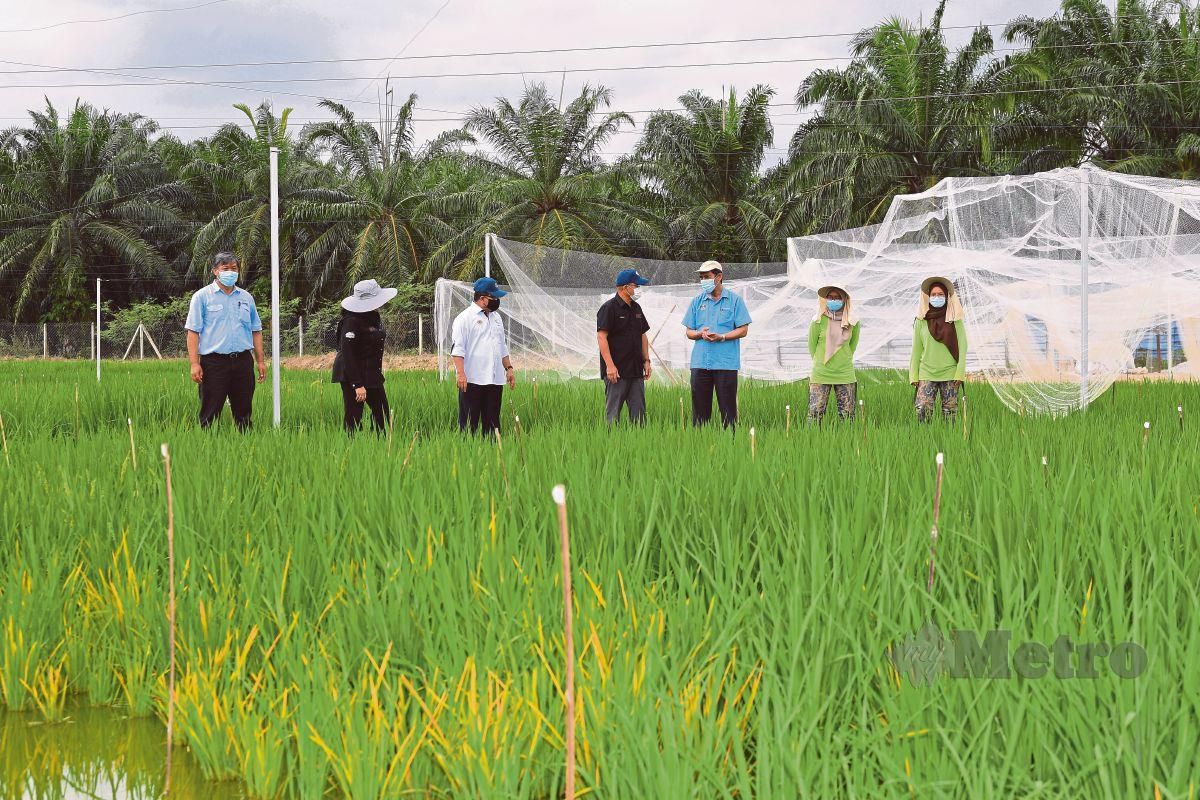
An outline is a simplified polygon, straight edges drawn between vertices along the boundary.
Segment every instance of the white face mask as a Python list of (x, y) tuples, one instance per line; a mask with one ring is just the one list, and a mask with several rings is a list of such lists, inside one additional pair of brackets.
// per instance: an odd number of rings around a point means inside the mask
[(642, 297), (643, 293), (640, 289), (635, 288), (631, 294), (631, 301), (638, 301)]
[(707, 279), (702, 279), (700, 282), (701, 289), (706, 293), (711, 293), (714, 291), (716, 283), (714, 278), (709, 278)]

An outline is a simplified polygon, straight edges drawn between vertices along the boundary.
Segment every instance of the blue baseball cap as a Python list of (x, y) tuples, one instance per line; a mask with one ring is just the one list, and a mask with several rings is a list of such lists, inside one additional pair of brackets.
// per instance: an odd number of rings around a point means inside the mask
[(486, 294), (492, 297), (500, 298), (509, 293), (500, 289), (495, 278), (487, 277), (483, 277), (475, 281), (473, 285), (473, 292), (480, 294)]
[(629, 268), (621, 271), (617, 274), (614, 286), (618, 287), (630, 284), (635, 284), (641, 286), (649, 285), (650, 280), (640, 275), (637, 270)]

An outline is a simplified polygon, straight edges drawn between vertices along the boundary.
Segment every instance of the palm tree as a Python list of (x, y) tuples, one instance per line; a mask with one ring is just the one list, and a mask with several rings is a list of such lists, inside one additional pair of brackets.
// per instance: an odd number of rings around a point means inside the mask
[(286, 107), (277, 118), (268, 103), (264, 102), (254, 112), (243, 103), (233, 106), (247, 117), (253, 130), (249, 133), (237, 124), (227, 124), (208, 140), (197, 144), (193, 159), (183, 173), (202, 200), (201, 212), (208, 221), (196, 232), (192, 255), (192, 272), (201, 278), (208, 272), (208, 261), (218, 251), (231, 249), (241, 257), (241, 270), (247, 282), (261, 276), (270, 262), (270, 192), (269, 149), (279, 147), (280, 247), (280, 274), (290, 293), (297, 253), (301, 249), (305, 231), (289, 224), (287, 208), (295, 191), (328, 181), (329, 168), (319, 164), (288, 134), (287, 121), (292, 109)]
[[(1012, 57), (1029, 78), (1023, 87), (1022, 105), (1053, 118), (1060, 143), (1071, 152), (1073, 163), (1089, 160), (1116, 169), (1139, 172), (1151, 166), (1145, 159), (1148, 134), (1147, 101), (1151, 96), (1170, 102), (1168, 94), (1181, 87), (1154, 86), (1147, 71), (1154, 53), (1164, 48), (1161, 39), (1178, 35), (1163, 26), (1161, 12), (1140, 0), (1120, 0), (1112, 11), (1104, 0), (1064, 0), (1058, 16), (1038, 20), (1023, 16), (1012, 20), (1004, 31), (1005, 40), (1028, 44), (1028, 52)], [(1166, 72), (1189, 69), (1184, 62)]]
[(684, 112), (660, 111), (649, 118), (635, 154), (640, 172), (662, 196), (667, 210), (667, 236), (671, 252), (691, 259), (713, 258), (732, 261), (750, 261), (779, 256), (779, 247), (770, 247), (773, 221), (762, 186), (760, 167), (766, 150), (773, 142), (773, 128), (768, 114), (773, 90), (763, 85), (753, 87), (739, 103), (735, 90), (731, 90), (727, 99), (712, 99), (695, 90), (678, 98)]
[(432, 198), (446, 190), (446, 180), (432, 168), (435, 163), (456, 153), (459, 146), (475, 140), (463, 131), (444, 132), (419, 149), (414, 148), (413, 112), (417, 98), (414, 93), (393, 113), (389, 105), (384, 111), (388, 120), (382, 131), (373, 124), (361, 122), (344, 105), (328, 100), (320, 102), (336, 119), (306, 126), (300, 140), (326, 154), (339, 176), (338, 184), (330, 188), (303, 189), (295, 192), (290, 216), (298, 222), (318, 226), (299, 259), (311, 294), (319, 293), (329, 285), (340, 289), (370, 274), (387, 283), (432, 279), (437, 273), (429, 257), (454, 250), (456, 229), (430, 211)]
[(176, 205), (187, 195), (182, 186), (171, 181), (147, 144), (157, 127), (154, 123), (139, 116), (98, 111), (79, 101), (64, 121), (49, 101), (44, 112), (31, 112), (31, 126), (6, 130), (0, 137), (7, 176), (0, 189), (0, 278), (17, 283), (7, 299), (15, 316), (34, 308), (57, 316), (72, 315), (88, 307), (92, 283), (96, 277), (109, 280), (108, 296), (117, 303), (148, 294), (157, 294), (176, 280), (158, 247), (187, 235)]
[(484, 231), (532, 243), (568, 249), (615, 253), (637, 247), (660, 248), (658, 228), (649, 212), (626, 203), (618, 194), (601, 157), (601, 148), (625, 124), (633, 124), (627, 113), (601, 111), (611, 103), (611, 89), (587, 86), (562, 110), (543, 84), (528, 87), (516, 106), (501, 97), (494, 108), (476, 108), (469, 113), (465, 128), (492, 147), (494, 153), (478, 159), (492, 178), (467, 191), (444, 197), (437, 206), (444, 215), (477, 220), (468, 232), (472, 243), (459, 272), (468, 273), (476, 270)]
[(1008, 122), (1011, 109), (996, 100), (1012, 77), (1008, 62), (986, 62), (994, 43), (987, 27), (976, 28), (967, 44), (952, 55), (940, 28), (946, 0), (941, 0), (929, 25), (920, 29), (894, 17), (856, 35), (851, 46), (854, 59), (846, 68), (815, 70), (800, 86), (794, 98), (798, 109), (817, 107), (817, 114), (800, 126), (791, 140), (787, 192), (791, 199), (781, 218), (781, 229), (789, 235), (868, 224), (880, 220), (895, 194), (921, 192), (947, 176), (986, 174), (1000, 170), (1022, 171), (1022, 163), (996, 163), (993, 131)]

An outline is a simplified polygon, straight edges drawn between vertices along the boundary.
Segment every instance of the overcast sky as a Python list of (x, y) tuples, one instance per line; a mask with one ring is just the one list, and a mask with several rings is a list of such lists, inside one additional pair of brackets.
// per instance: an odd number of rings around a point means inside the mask
[[(141, 112), (186, 140), (208, 135), (222, 123), (239, 117), (231, 104), (270, 101), (276, 108), (293, 107), (297, 124), (324, 117), (311, 96), (340, 98), (366, 119), (378, 119), (379, 73), (390, 73), (395, 97), (419, 94), (418, 137), (423, 139), (459, 124), (458, 114), (502, 96), (517, 97), (526, 82), (543, 81), (570, 99), (586, 83), (607, 85), (614, 90), (614, 108), (642, 112), (676, 105), (677, 96), (694, 87), (716, 96), (725, 85), (743, 90), (762, 82), (775, 88), (775, 161), (801, 117), (789, 103), (798, 84), (811, 69), (845, 64), (849, 37), (835, 36), (785, 41), (564, 53), (410, 59), (406, 57), (501, 51), (848, 33), (876, 23), (886, 16), (929, 17), (934, 1), (784, 0), (609, 0), (605, 2), (438, 0), (119, 0), (0, 0), (0, 116), (5, 126), (21, 124), (47, 97), (62, 111), (80, 98), (105, 109)], [(1018, 14), (1049, 15), (1059, 6), (1051, 0), (951, 0), (943, 24), (950, 26), (1002, 23)], [(397, 61), (192, 69), (133, 70), (145, 66), (288, 60), (368, 58), (389, 59), (404, 50)], [(546, 72), (622, 66), (684, 64), (814, 58), (806, 62), (623, 71)], [(636, 129), (617, 136), (605, 147), (610, 156), (628, 151), (636, 141)], [(100, 69), (125, 75), (78, 72), (21, 72), (32, 66)], [(177, 81), (223, 82), (242, 88), (163, 83), (147, 77)], [(516, 74), (467, 77), (416, 77), (479, 72), (507, 72)], [(62, 85), (145, 82), (143, 86), (66, 86)], [(73, 20), (95, 20), (129, 14), (124, 19), (60, 25)], [(970, 31), (959, 29), (948, 34), (956, 44)], [(287, 79), (286, 83), (251, 83), (262, 79)], [(639, 125), (647, 113), (634, 113)]]

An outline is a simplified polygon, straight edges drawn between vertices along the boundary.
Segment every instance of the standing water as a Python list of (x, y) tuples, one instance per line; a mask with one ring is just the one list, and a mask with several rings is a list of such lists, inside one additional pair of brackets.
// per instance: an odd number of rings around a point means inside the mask
[[(129, 718), (117, 710), (79, 706), (71, 710), (67, 722), (43, 724), (36, 714), (0, 713), (0, 797), (33, 800), (72, 800), (76, 798), (110, 798), (114, 800), (156, 800), (164, 796), (166, 759), (165, 728), (155, 718)], [(206, 781), (195, 762), (183, 748), (176, 748), (172, 761), (171, 797), (183, 800), (233, 800), (244, 796), (238, 783)]]

